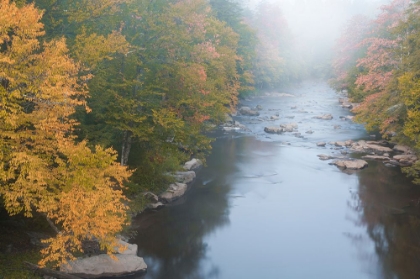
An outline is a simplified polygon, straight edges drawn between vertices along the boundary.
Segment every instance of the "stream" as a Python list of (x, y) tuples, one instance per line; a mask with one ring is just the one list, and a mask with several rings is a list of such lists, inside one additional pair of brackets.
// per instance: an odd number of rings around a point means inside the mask
[[(343, 150), (328, 144), (324, 147), (318, 147), (315, 143), (372, 138), (361, 125), (340, 118), (351, 114), (348, 110), (341, 107), (338, 102), (339, 95), (324, 82), (308, 81), (283, 91), (294, 96), (272, 94), (240, 102), (248, 107), (263, 106), (259, 117), (237, 116), (233, 118), (245, 125), (248, 131), (215, 132), (212, 154), (207, 158), (207, 165), (198, 172), (197, 178), (186, 195), (180, 200), (158, 211), (142, 213), (132, 221), (137, 233), (130, 241), (139, 245), (139, 256), (143, 257), (148, 266), (147, 275), (131, 278), (158, 279), (208, 279), (212, 278), (231, 279), (261, 278), (265, 279), (324, 278), (339, 279), (420, 278), (420, 219), (414, 214), (401, 214), (401, 208), (416, 209), (420, 200), (420, 192), (401, 172), (399, 168), (386, 168), (382, 162), (368, 161), (369, 167), (359, 171), (345, 172), (319, 159), (318, 154), (339, 155)], [(291, 133), (271, 134), (264, 133), (264, 127), (295, 122), (302, 137), (297, 137)], [(312, 117), (328, 113), (333, 115), (333, 120), (320, 120)], [(270, 117), (278, 114), (279, 119), (272, 121)], [(349, 154), (354, 158), (361, 155)]]

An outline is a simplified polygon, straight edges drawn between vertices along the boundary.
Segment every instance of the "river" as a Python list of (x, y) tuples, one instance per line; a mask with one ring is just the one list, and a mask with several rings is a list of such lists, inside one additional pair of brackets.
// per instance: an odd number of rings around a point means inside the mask
[[(132, 222), (138, 233), (130, 242), (139, 244), (139, 255), (143, 257), (148, 265), (148, 272), (142, 279), (208, 279), (213, 278), (234, 279), (259, 278), (266, 279), (287, 278), (328, 278), (335, 279), (420, 278), (420, 220), (416, 215), (420, 193), (401, 173), (398, 168), (387, 168), (380, 162), (369, 161), (369, 168), (351, 173), (346, 173), (318, 158), (318, 154), (338, 154), (342, 151), (331, 146), (317, 147), (316, 143), (353, 139), (370, 138), (362, 126), (339, 117), (350, 115), (349, 111), (340, 107), (337, 94), (323, 82), (310, 81), (292, 87), (284, 92), (294, 95), (281, 97), (265, 96), (242, 101), (243, 105), (264, 107), (259, 117), (234, 117), (251, 130), (244, 132), (218, 132), (206, 166), (199, 171), (197, 179), (185, 197), (160, 211), (143, 213)], [(274, 135), (264, 133), (264, 126), (295, 122), (302, 137), (297, 137), (289, 133)], [(320, 120), (311, 117), (327, 113), (333, 114), (333, 120)], [(280, 119), (270, 122), (269, 117), (277, 114)], [(411, 214), (401, 214), (401, 208), (409, 208), (413, 210), (403, 211)]]

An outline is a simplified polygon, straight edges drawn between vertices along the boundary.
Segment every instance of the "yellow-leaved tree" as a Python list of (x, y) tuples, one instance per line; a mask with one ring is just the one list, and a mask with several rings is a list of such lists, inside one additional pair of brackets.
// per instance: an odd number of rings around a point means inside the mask
[(49, 263), (58, 265), (74, 258), (74, 253), (82, 250), (82, 241), (86, 239), (98, 240), (102, 248), (111, 254), (116, 245), (115, 236), (122, 229), (126, 222), (126, 199), (121, 191), (123, 182), (130, 176), (130, 171), (116, 163), (116, 152), (111, 149), (104, 149), (98, 146), (92, 151), (85, 142), (75, 142), (72, 133), (75, 122), (69, 118), (77, 106), (85, 106), (85, 100), (88, 94), (83, 78), (78, 78), (79, 66), (67, 54), (68, 50), (64, 39), (55, 40), (41, 44), (38, 39), (44, 35), (43, 26), (40, 20), (43, 14), (32, 5), (27, 5), (19, 8), (8, 0), (0, 0), (0, 194), (9, 213), (17, 214), (22, 212), (30, 218), (34, 212), (44, 215), (57, 232), (56, 236), (46, 241), (50, 245), (42, 250), (43, 258), (41, 265)]

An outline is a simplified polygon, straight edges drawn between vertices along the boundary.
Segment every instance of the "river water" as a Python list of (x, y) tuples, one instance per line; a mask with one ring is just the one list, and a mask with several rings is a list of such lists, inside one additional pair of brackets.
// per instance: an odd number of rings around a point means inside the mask
[[(417, 216), (420, 193), (400, 172), (399, 168), (387, 168), (380, 162), (370, 162), (367, 169), (351, 173), (346, 173), (318, 158), (317, 154), (338, 154), (343, 150), (337, 150), (331, 145), (316, 147), (317, 142), (369, 138), (362, 126), (340, 118), (351, 113), (339, 106), (337, 94), (324, 82), (307, 82), (290, 88), (285, 92), (294, 96), (261, 97), (243, 101), (243, 105), (264, 107), (259, 117), (235, 117), (250, 129), (245, 132), (220, 132), (216, 134), (212, 153), (207, 160), (207, 166), (199, 171), (197, 179), (185, 197), (174, 204), (156, 212), (148, 212), (140, 215), (133, 222), (138, 234), (130, 241), (139, 245), (139, 255), (143, 257), (148, 265), (148, 272), (142, 279), (205, 279), (216, 278), (231, 279), (260, 278), (264, 279), (289, 278), (375, 279), (380, 278), (420, 278), (420, 220)], [(287, 133), (279, 135), (269, 135), (263, 131), (265, 126), (276, 125), (295, 122), (303, 138)], [(319, 120), (311, 117), (326, 113), (333, 114), (333, 120)], [(273, 121), (268, 119), (277, 113), (280, 119)]]

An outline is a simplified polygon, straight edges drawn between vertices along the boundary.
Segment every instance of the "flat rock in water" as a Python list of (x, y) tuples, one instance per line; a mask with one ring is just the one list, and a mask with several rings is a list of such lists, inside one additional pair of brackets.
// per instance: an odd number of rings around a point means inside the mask
[(191, 170), (197, 169), (202, 166), (202, 164), (201, 160), (193, 158), (193, 159), (185, 163), (183, 168), (186, 170), (190, 171)]
[(346, 159), (342, 160), (337, 160), (329, 164), (335, 165), (340, 168), (345, 169), (349, 169), (353, 170), (362, 169), (368, 166), (368, 164), (366, 161), (358, 159), (352, 159), (354, 160), (349, 159)]
[(184, 195), (187, 189), (187, 184), (183, 183), (173, 183), (175, 184), (171, 184), (167, 190), (159, 196), (160, 200), (161, 200), (166, 203), (169, 203), (173, 201), (178, 199)]
[(361, 157), (363, 158), (361, 159), (376, 160), (387, 160), (391, 159), (387, 156), (373, 155), (366, 155)]
[(320, 147), (325, 147), (326, 146), (326, 142), (318, 142), (316, 145)]
[(351, 145), (351, 150), (355, 152), (373, 152), (378, 154), (382, 154), (392, 152), (392, 151), (393, 150), (388, 147), (377, 144), (369, 143), (363, 140), (359, 140), (361, 141), (356, 142)]
[(318, 156), (320, 160), (328, 160), (335, 159), (336, 157), (329, 155), (323, 154), (319, 154), (321, 155), (316, 155)]
[(142, 258), (135, 255), (124, 255), (120, 254), (114, 255), (116, 260), (105, 254), (79, 259), (74, 261), (70, 261), (66, 264), (60, 266), (60, 271), (84, 278), (92, 278), (111, 277), (124, 276), (132, 274), (138, 274), (145, 273), (147, 269), (147, 265)]

